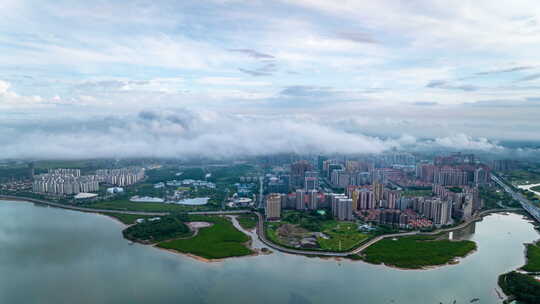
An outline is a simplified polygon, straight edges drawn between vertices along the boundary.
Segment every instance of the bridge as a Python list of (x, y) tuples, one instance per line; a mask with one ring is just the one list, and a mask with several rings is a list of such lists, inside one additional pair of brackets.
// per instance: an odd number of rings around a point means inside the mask
[(500, 178), (493, 174), (491, 174), (491, 179), (505, 190), (507, 193), (511, 195), (513, 199), (517, 200), (521, 205), (536, 221), (540, 222), (540, 208), (532, 203), (527, 199), (520, 193), (516, 192), (509, 186)]

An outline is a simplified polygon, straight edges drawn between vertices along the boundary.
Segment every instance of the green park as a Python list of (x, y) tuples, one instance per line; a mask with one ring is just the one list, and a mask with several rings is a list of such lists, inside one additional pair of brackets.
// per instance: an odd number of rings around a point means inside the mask
[(411, 269), (421, 269), (426, 267), (442, 265), (455, 262), (455, 258), (464, 257), (472, 252), (476, 249), (476, 243), (468, 240), (460, 241), (452, 241), (447, 239), (443, 239), (442, 236), (407, 236), (396, 238), (387, 238), (379, 241), (369, 247), (363, 251), (363, 259), (367, 262), (375, 264), (383, 264), (400, 268)]

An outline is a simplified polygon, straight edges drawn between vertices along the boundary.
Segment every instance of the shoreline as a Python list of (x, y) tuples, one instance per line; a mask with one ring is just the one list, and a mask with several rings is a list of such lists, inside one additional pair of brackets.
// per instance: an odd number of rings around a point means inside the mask
[(459, 256), (454, 258), (450, 261), (446, 263), (437, 265), (432, 265), (424, 266), (417, 268), (406, 268), (393, 265), (384, 263), (379, 264), (371, 263), (367, 261), (362, 259), (358, 260), (350, 260), (353, 261), (361, 261), (367, 264), (374, 265), (378, 265), (399, 270), (408, 271), (424, 271), (435, 270), (444, 267), (456, 265), (460, 264), (462, 260), (477, 252), (478, 250), (477, 245), (476, 248), (472, 250), (465, 255), (463, 256)]
[[(194, 254), (185, 252), (178, 251), (173, 249), (163, 248), (158, 246), (158, 244), (148, 244), (150, 246), (159, 250), (163, 250), (179, 256), (185, 256), (196, 260), (200, 262), (209, 263), (216, 263), (223, 262), (230, 259), (238, 258), (253, 257), (261, 255), (266, 255), (261, 253), (257, 250), (250, 248), (250, 250), (254, 251), (251, 254), (242, 256), (234, 256), (222, 258), (214, 259), (210, 259), (198, 256)], [(146, 245), (147, 244), (142, 244), (142, 245)]]
[[(130, 227), (113, 216), (107, 215), (107, 213), (119, 213), (114, 210), (94, 210), (96, 211), (75, 209), (70, 206), (66, 206), (63, 208), (57, 204), (49, 204), (41, 202), (38, 200), (24, 198), (8, 197), (0, 195), (0, 200), (23, 202), (27, 202), (37, 204), (45, 204), (49, 206), (76, 211), (99, 214), (111, 218), (125, 227)], [(450, 232), (468, 227), (471, 224), (481, 220), (486, 216), (496, 213), (501, 213), (518, 212), (518, 211), (502, 209), (500, 210), (495, 209), (493, 210), (485, 210), (477, 215), (477, 217), (469, 221), (458, 226), (425, 233), (418, 232), (416, 235), (433, 235)], [(291, 253), (284, 250), (280, 250), (279, 244), (275, 244), (271, 241), (268, 240), (269, 243), (278, 247), (277, 249), (262, 240), (258, 232), (258, 229), (254, 228), (259, 239), (265, 246), (278, 251), (289, 254), (302, 255), (308, 257), (312, 255), (316, 257), (317, 255), (317, 251), (312, 254)], [(365, 249), (379, 241), (390, 236), (384, 237), (384, 234), (382, 238), (359, 251), (357, 250), (363, 246), (361, 243), (356, 249), (352, 249), (347, 255), (357, 255)], [(340, 252), (340, 255), (332, 256), (333, 255), (319, 256), (319, 257), (327, 259), (328, 258), (348, 258)], [(249, 249), (255, 253), (251, 255), (258, 255), (260, 254), (257, 249), (251, 247), (253, 240), (251, 239)], [(195, 257), (199, 257), (192, 254), (171, 250), (173, 252), (180, 254), (191, 255)], [(156, 247), (157, 244), (146, 244), (138, 242), (137, 243), (145, 245), (149, 245)], [(414, 269), (415, 268), (409, 269), (404, 268), (403, 270), (422, 270), (422, 268)], [(210, 260), (200, 257), (203, 261), (215, 261), (210, 258)], [(378, 265), (367, 262), (364, 259), (359, 260), (369, 264)], [(252, 236), (240, 230), (239, 231), (252, 238)], [(436, 268), (444, 266), (446, 265), (434, 265)], [(224, 259), (215, 259), (216, 262)], [(400, 235), (391, 237), (402, 237)], [(321, 252), (327, 254), (332, 252)], [(402, 236), (407, 236), (405, 232)], [(388, 267), (392, 267), (394, 266), (384, 265)], [(349, 258), (348, 260), (357, 261)], [(425, 266), (429, 268), (433, 266)], [(233, 257), (223, 258), (226, 259)], [(250, 254), (245, 256), (251, 256)], [(128, 239), (124, 238), (129, 241)]]

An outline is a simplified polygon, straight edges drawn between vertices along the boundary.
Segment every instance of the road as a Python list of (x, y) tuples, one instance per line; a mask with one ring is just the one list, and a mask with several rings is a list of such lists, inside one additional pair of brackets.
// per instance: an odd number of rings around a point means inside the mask
[(432, 232), (411, 231), (411, 232), (381, 235), (369, 240), (369, 241), (354, 249), (349, 251), (343, 252), (317, 251), (296, 249), (289, 248), (281, 246), (270, 241), (266, 238), (266, 234), (264, 230), (264, 218), (260, 213), (256, 212), (258, 217), (257, 234), (260, 240), (269, 247), (282, 252), (294, 254), (318, 256), (341, 257), (345, 257), (354, 254), (359, 254), (370, 246), (379, 241), (388, 238), (418, 235), (436, 235), (436, 234), (449, 232), (461, 229), (469, 225), (474, 222), (481, 220), (483, 216), (491, 213), (502, 212), (521, 211), (521, 208), (510, 208), (506, 209), (491, 209), (480, 212), (470, 219), (457, 226), (444, 229), (438, 229)]
[(491, 179), (504, 189), (507, 193), (511, 195), (513, 199), (517, 200), (528, 213), (535, 219), (540, 223), (540, 208), (533, 204), (520, 193), (516, 192), (510, 187), (501, 179), (493, 174), (491, 174)]
[[(112, 213), (134, 215), (157, 216), (164, 216), (169, 214), (169, 212), (155, 212), (133, 211), (122, 210), (102, 209), (98, 209), (66, 205), (38, 199), (5, 195), (0, 195), (0, 199), (8, 200), (23, 201), (31, 202), (50, 206), (59, 208), (79, 211), (83, 212), (98, 213)], [(197, 211), (187, 212), (188, 214), (199, 215), (219, 215), (234, 214), (247, 213), (252, 212), (249, 210), (233, 210), (229, 211)]]
[[(258, 217), (258, 222), (256, 232), (260, 241), (270, 248), (283, 252), (293, 254), (317, 256), (338, 257), (345, 257), (352, 254), (358, 254), (362, 252), (370, 246), (383, 239), (388, 238), (416, 235), (431, 235), (448, 232), (464, 228), (470, 224), (481, 219), (486, 214), (497, 212), (506, 212), (523, 210), (519, 208), (511, 209), (494, 209), (482, 211), (469, 220), (457, 226), (445, 229), (441, 229), (431, 232), (426, 232), (414, 231), (403, 233), (390, 234), (378, 236), (361, 245), (361, 246), (349, 251), (343, 252), (319, 251), (315, 251), (287, 248), (271, 242), (266, 237), (264, 225), (264, 218), (259, 212), (255, 212)], [(66, 205), (38, 199), (29, 198), (5, 195), (0, 195), (0, 199), (8, 200), (25, 201), (60, 208), (84, 212), (97, 213), (111, 213), (137, 215), (154, 216), (164, 216), (170, 214), (167, 212), (150, 212), (103, 209), (97, 209)], [(196, 211), (188, 212), (188, 214), (199, 215), (228, 215), (248, 213), (252, 210), (232, 210), (230, 211)]]

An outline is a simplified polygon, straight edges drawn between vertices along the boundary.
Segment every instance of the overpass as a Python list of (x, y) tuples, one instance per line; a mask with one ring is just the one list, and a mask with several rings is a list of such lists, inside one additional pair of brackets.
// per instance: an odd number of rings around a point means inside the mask
[(491, 179), (505, 190), (509, 194), (511, 195), (513, 199), (517, 200), (521, 205), (536, 221), (540, 222), (540, 208), (532, 203), (527, 199), (520, 193), (515, 191), (509, 186), (500, 178), (493, 174), (491, 174)]

